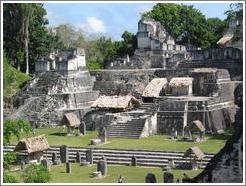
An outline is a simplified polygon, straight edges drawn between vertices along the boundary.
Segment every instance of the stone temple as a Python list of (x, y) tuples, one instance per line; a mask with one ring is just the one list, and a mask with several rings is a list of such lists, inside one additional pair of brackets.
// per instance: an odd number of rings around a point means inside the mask
[(93, 90), (94, 79), (90, 75), (85, 66), (85, 54), (83, 49), (70, 49), (68, 50), (56, 51), (47, 58), (37, 61), (35, 67), (36, 72), (34, 76), (16, 96), (15, 95), (14, 105), (17, 109), (9, 116), (10, 118), (23, 117), (27, 119), (35, 126), (57, 125), (60, 121), (63, 114), (67, 112), (74, 112), (81, 119), (84, 115), (84, 114), (91, 110), (91, 105), (98, 96), (98, 92)]
[(223, 132), (225, 128), (233, 126), (238, 108), (234, 101), (234, 93), (236, 89), (242, 82), (242, 61), (243, 56), (242, 50), (228, 46), (218, 48), (200, 49), (195, 47), (176, 44), (175, 41), (160, 23), (150, 19), (141, 19), (138, 24), (137, 41), (137, 48), (134, 55), (112, 61), (106, 69), (98, 71), (90, 71), (86, 69), (85, 53), (83, 49), (71, 49), (56, 51), (36, 62), (35, 68), (36, 72), (34, 76), (14, 98), (14, 105), (15, 109), (7, 118), (25, 117), (35, 126), (46, 126), (57, 125), (60, 121), (63, 114), (69, 112), (75, 113), (81, 121), (85, 121), (87, 129), (96, 130), (106, 126), (108, 136), (113, 137), (138, 138), (145, 137), (155, 134), (169, 134), (173, 128), (180, 134), (184, 134), (185, 127), (193, 121), (197, 120), (201, 121), (207, 132), (216, 133)]

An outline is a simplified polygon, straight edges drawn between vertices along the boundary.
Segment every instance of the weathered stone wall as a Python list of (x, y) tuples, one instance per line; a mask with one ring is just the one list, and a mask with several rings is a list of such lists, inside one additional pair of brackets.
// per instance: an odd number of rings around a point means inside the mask
[(93, 80), (88, 71), (78, 71), (69, 75), (70, 76), (64, 76), (54, 71), (47, 72), (35, 74), (34, 78), (26, 84), (26, 86), (15, 96), (14, 101), (15, 110), (6, 117), (15, 118), (19, 117), (24, 118), (28, 120), (35, 126), (43, 126), (58, 125), (61, 118), (64, 113), (71, 112), (75, 113), (79, 117), (77, 118), (82, 118), (87, 112), (91, 110), (91, 102), (98, 98), (98, 93), (92, 90), (93, 84)]
[(152, 69), (145, 69), (139, 70), (135, 69), (133, 70), (112, 70), (92, 71), (90, 75), (95, 76), (96, 81), (94, 84), (94, 90), (100, 91), (101, 94), (110, 95), (124, 95), (131, 94), (136, 97), (141, 98), (142, 92), (143, 92), (145, 88), (152, 79), (159, 77), (164, 77), (170, 79), (173, 77), (181, 77), (188, 76), (190, 70), (186, 69), (177, 71), (177, 70)]

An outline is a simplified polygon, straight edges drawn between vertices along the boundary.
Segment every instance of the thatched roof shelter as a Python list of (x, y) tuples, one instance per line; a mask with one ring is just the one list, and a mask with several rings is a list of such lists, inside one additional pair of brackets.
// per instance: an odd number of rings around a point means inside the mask
[(186, 77), (175, 77), (174, 79), (173, 77), (169, 83), (170, 87), (181, 87), (188, 86), (192, 85), (193, 79), (194, 78)]
[(217, 44), (221, 46), (223, 46), (227, 44), (228, 42), (232, 40), (233, 36), (233, 34), (228, 34), (224, 35), (221, 39), (220, 37), (219, 41), (217, 41)]
[(93, 109), (94, 108), (111, 109), (118, 109), (123, 110), (128, 109), (132, 107), (134, 106), (132, 105), (138, 105), (140, 104), (138, 100), (133, 96), (128, 95), (126, 96), (103, 96), (105, 95), (101, 96), (92, 104)]
[(214, 68), (196, 68), (192, 70), (192, 72), (203, 73), (215, 73), (217, 70)]
[(46, 135), (41, 135), (37, 136), (28, 138), (25, 138), (19, 141), (14, 150), (15, 151), (22, 151), (27, 150), (28, 153), (31, 153), (43, 151), (47, 150), (49, 147), (48, 141), (47, 140), (45, 136)]
[(189, 124), (188, 125), (187, 129), (193, 131), (197, 131), (197, 130), (201, 132), (204, 132), (205, 130), (205, 128), (200, 120), (196, 120), (194, 121), (193, 121)]
[(60, 123), (60, 125), (66, 125), (68, 127), (78, 127), (80, 125), (80, 121), (77, 116), (73, 113), (72, 112), (70, 113), (66, 113), (64, 114), (62, 119)]
[(204, 154), (200, 149), (199, 147), (195, 146), (194, 147), (190, 147), (189, 150), (188, 148), (184, 154), (184, 157), (193, 157), (198, 160), (202, 160), (203, 159), (205, 155)]
[(167, 86), (168, 82), (166, 78), (156, 78), (154, 79), (148, 84), (143, 92), (142, 96), (145, 97), (159, 97), (161, 90)]

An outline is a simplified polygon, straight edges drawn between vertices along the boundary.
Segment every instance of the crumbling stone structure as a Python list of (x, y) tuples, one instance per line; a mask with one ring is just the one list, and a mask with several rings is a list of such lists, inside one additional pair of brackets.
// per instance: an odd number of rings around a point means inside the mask
[(36, 63), (36, 72), (34, 76), (14, 98), (15, 111), (6, 117), (11, 118), (15, 118), (20, 117), (25, 118), (31, 122), (35, 126), (57, 125), (64, 113), (71, 112), (77, 115), (79, 119), (83, 117), (91, 109), (90, 104), (98, 97), (98, 93), (92, 90), (94, 80), (86, 69), (84, 52), (80, 49), (73, 49), (69, 50), (59, 51), (57, 53), (53, 53), (50, 57)]

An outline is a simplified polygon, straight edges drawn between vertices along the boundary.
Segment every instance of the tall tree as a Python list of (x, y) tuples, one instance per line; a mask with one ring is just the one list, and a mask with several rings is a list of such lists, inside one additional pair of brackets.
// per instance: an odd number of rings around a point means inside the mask
[(26, 70), (26, 74), (29, 74), (29, 42), (29, 29), (30, 21), (32, 17), (33, 13), (35, 9), (35, 5), (34, 4), (24, 3), (25, 4), (21, 4), (22, 20), (22, 32), (24, 43), (25, 48), (25, 52)]
[(3, 45), (7, 56), (11, 64), (22, 71), (28, 73), (34, 69), (34, 64), (37, 59), (41, 56), (45, 55), (51, 50), (59, 46), (57, 37), (54, 33), (49, 31), (46, 27), (48, 21), (45, 17), (47, 11), (43, 8), (43, 4), (17, 3), (5, 3), (3, 7)]

